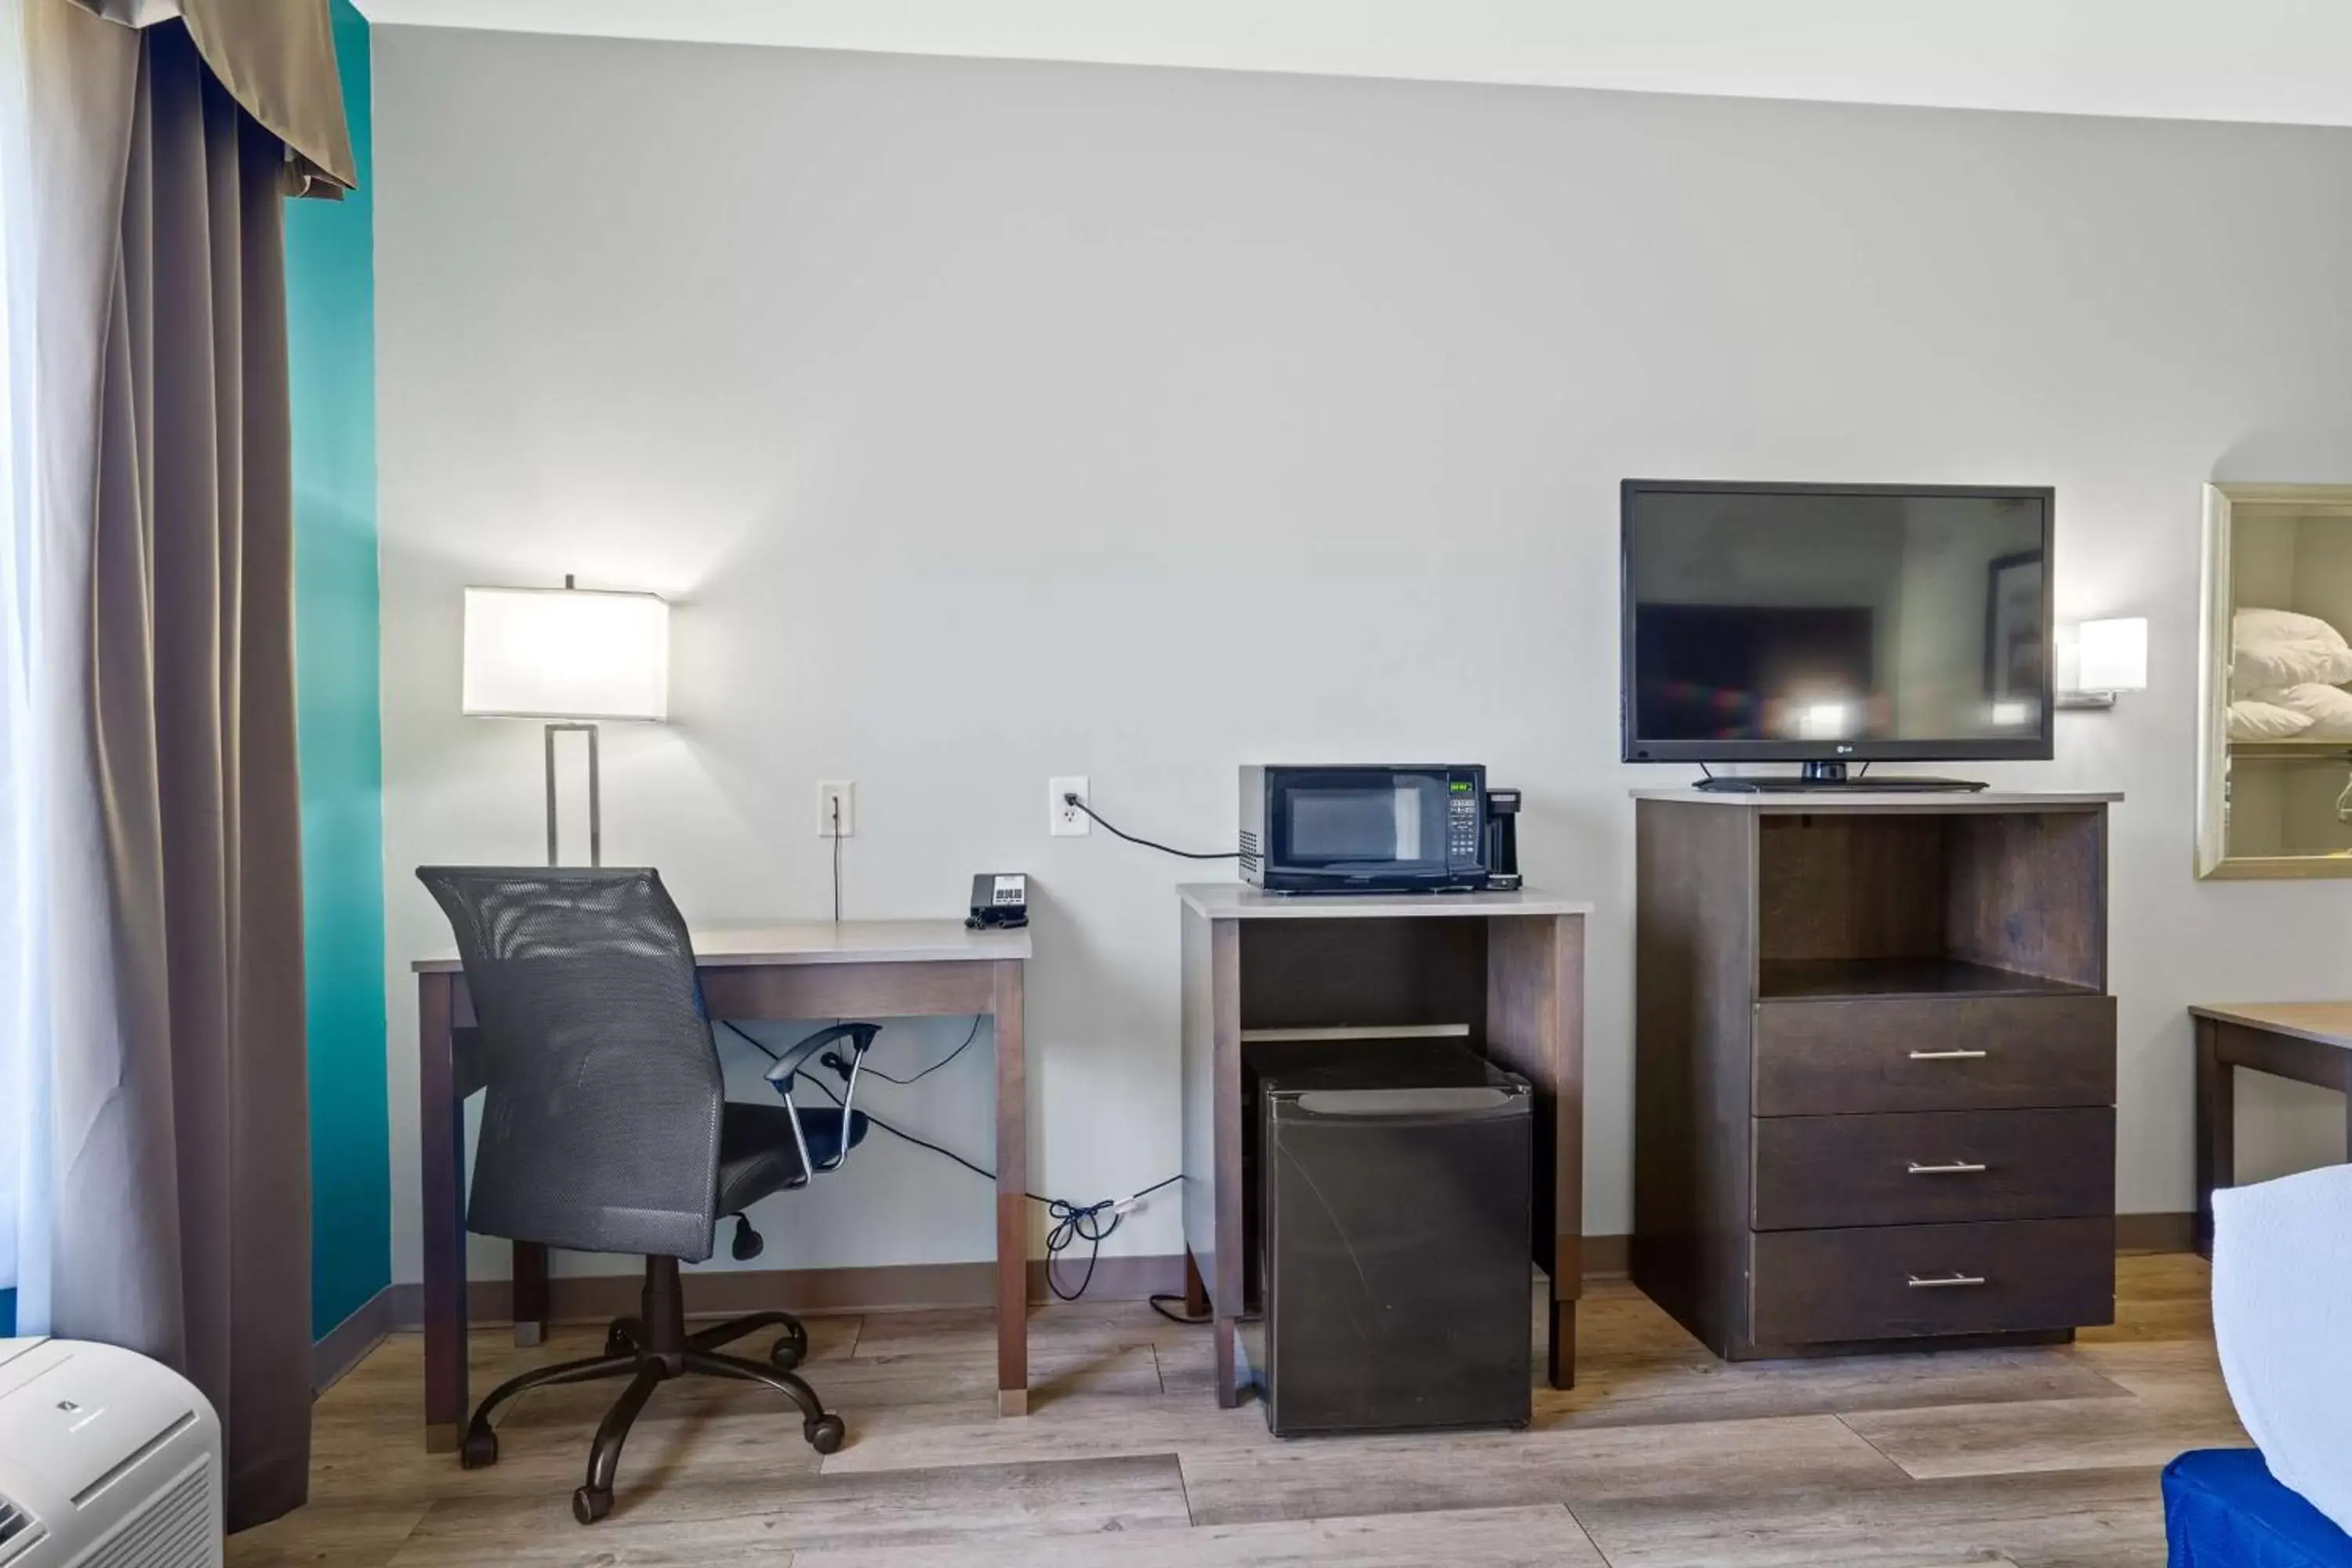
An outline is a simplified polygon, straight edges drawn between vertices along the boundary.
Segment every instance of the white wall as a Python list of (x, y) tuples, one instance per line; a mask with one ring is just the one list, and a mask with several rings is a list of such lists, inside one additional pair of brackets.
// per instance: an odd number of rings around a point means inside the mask
[(2302, 0), (360, 0), (372, 22), (905, 53), (1580, 87), (1628, 90), (2280, 123), (2352, 124), (2352, 81), (2338, 66), (2352, 44), (2352, 9)]
[[(2341, 994), (2351, 885), (2198, 884), (2190, 875), (2201, 480), (2339, 480), (2352, 417), (2352, 135), (2338, 132), (559, 39), (390, 27), (377, 37), (386, 847), (400, 1277), (415, 1277), (413, 996), (405, 959), (446, 939), (412, 868), (539, 853), (537, 731), (457, 715), (458, 588), (472, 581), (650, 585), (677, 598), (674, 726), (607, 731), (607, 859), (658, 863), (693, 916), (819, 915), (828, 902), (815, 781), (859, 781), (845, 901), (853, 916), (952, 915), (976, 869), (1029, 869), (1040, 896), (1031, 993), (1035, 1184), (1072, 1196), (1119, 1194), (1177, 1168), (1176, 863), (1108, 839), (1045, 837), (1046, 776), (1082, 772), (1114, 820), (1182, 844), (1230, 844), (1240, 761), (1472, 756), (1528, 792), (1524, 857), (1531, 882), (1598, 900), (1591, 959), (1587, 1229), (1629, 1227), (1630, 816), (1625, 789), (1681, 776), (1616, 763), (1615, 486), (1623, 476), (2055, 484), (2061, 613), (2152, 617), (2152, 689), (2106, 715), (2065, 715), (2054, 764), (1976, 770), (2025, 785), (2126, 790), (2114, 824), (2113, 982), (2121, 1000), (2123, 1207), (2178, 1211), (2189, 1204), (2189, 1000)], [(880, 1148), (860, 1179), (772, 1205), (768, 1266), (977, 1258), (989, 1248), (985, 1187), (914, 1152)], [(895, 1103), (910, 1124), (984, 1154), (986, 1074), (979, 1053)], [(2254, 1163), (2336, 1158), (2332, 1102), (2249, 1093)], [(1174, 1251), (1177, 1205), (1139, 1213), (1113, 1251)], [(960, 1038), (943, 1024), (885, 1045), (908, 1064)]]

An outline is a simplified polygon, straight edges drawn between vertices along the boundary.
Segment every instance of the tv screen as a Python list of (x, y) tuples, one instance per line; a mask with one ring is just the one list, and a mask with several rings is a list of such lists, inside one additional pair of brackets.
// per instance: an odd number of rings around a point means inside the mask
[(1628, 761), (2048, 759), (2052, 754), (2051, 489), (1750, 485), (1629, 480), (1622, 485), (1623, 757)]

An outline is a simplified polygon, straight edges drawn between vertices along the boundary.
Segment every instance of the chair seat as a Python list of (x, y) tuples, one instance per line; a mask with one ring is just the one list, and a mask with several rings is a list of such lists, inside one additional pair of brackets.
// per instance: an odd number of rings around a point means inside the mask
[[(738, 1214), (762, 1197), (803, 1184), (807, 1177), (794, 1136), (792, 1111), (785, 1107), (729, 1100), (722, 1106), (716, 1213), (721, 1216)], [(800, 1121), (811, 1157), (820, 1167), (833, 1163), (843, 1152), (845, 1113), (838, 1107), (803, 1109)], [(847, 1113), (847, 1147), (854, 1148), (862, 1142), (869, 1127), (864, 1112)]]

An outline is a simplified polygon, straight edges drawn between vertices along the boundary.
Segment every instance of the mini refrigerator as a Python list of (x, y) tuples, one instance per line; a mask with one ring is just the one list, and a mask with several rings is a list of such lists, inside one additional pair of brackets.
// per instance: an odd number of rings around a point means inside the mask
[(1276, 1435), (1527, 1426), (1531, 1415), (1533, 1107), (1528, 1085), (1455, 1039), (1288, 1041), (1244, 1047), (1245, 1096), (1255, 1101), (1244, 1191), (1255, 1209), (1261, 1380), (1269, 1426)]

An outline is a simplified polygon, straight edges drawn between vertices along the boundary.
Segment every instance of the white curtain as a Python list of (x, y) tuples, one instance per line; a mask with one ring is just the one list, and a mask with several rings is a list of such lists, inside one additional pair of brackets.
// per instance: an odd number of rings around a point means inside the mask
[(26, 73), (22, 0), (0, 0), (0, 1290), (15, 1290), (18, 1332), (46, 1328), (47, 1077), (46, 967), (35, 896), (41, 880), (37, 762), (34, 751), (34, 579), (31, 306), (33, 297)]
[(91, 537), (95, 507), (100, 372), (138, 71), (138, 35), (96, 19), (66, 0), (0, 0), (0, 338), (5, 338), (5, 416), (0, 425), (0, 1289), (15, 1289), (19, 1332), (44, 1332), (50, 1324), (53, 1239), (49, 1204), (59, 1148), (79, 1141), (80, 1129), (60, 1131), (53, 1089), (57, 1069), (98, 1059), (97, 1045), (118, 1039), (101, 823), (87, 778)]

